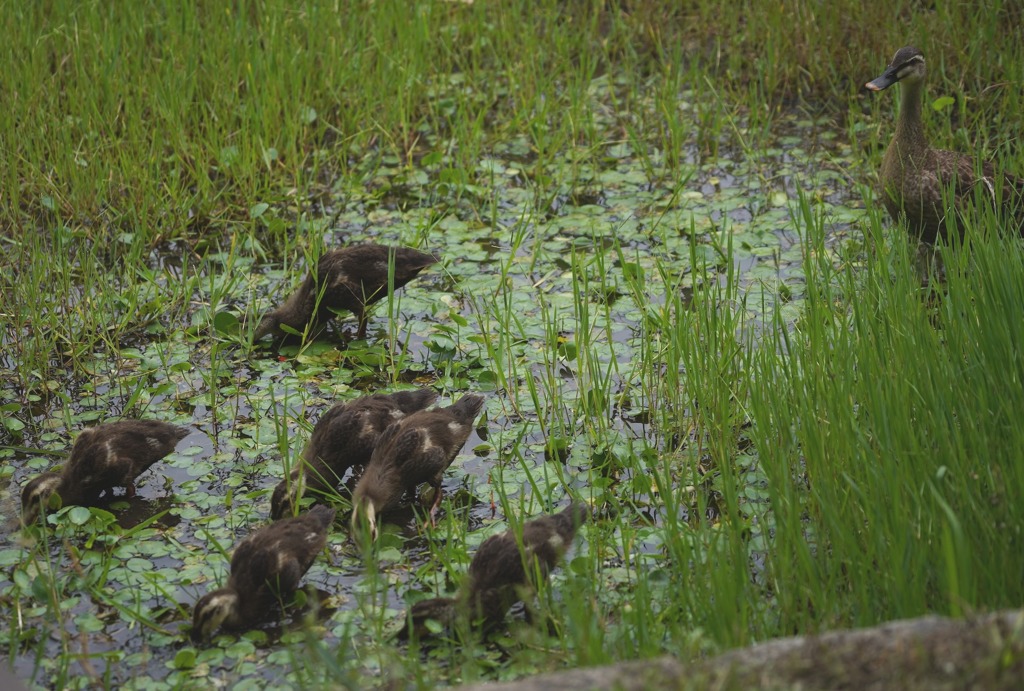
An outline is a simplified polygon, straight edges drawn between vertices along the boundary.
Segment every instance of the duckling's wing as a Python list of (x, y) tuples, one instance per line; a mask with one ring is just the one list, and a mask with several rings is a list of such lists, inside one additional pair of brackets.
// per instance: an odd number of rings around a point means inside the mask
[(334, 250), (323, 255), (317, 263), (316, 289), (324, 291), (319, 305), (335, 310), (357, 311), (361, 309), (363, 296), (358, 277), (360, 261), (352, 255), (352, 247), (341, 250)]
[(374, 399), (380, 398), (388, 401), (390, 405), (394, 405), (401, 412), (406, 415), (425, 409), (437, 399), (438, 395), (436, 391), (428, 388), (406, 391), (401, 391), (390, 394), (378, 394), (373, 396)]
[(370, 465), (391, 464), (390, 458), (396, 454), (399, 445), (399, 441), (403, 434), (408, 428), (399, 422), (389, 426), (380, 434), (375, 445), (370, 461)]
[(123, 486), (134, 479), (132, 459), (128, 455), (123, 453), (108, 435), (98, 428), (93, 428), (81, 431), (75, 442), (64, 472), (65, 483), (79, 490), (84, 496), (89, 497), (116, 486)]
[(396, 458), (402, 475), (406, 480), (406, 485), (410, 486), (426, 482), (439, 482), (439, 478), (449, 466), (457, 450), (452, 448), (448, 440), (436, 434), (436, 430), (425, 427), (417, 427), (405, 430), (398, 441)]
[(431, 475), (423, 469), (436, 465), (435, 457), (437, 452), (430, 441), (427, 422), (431, 410), (409, 416), (387, 427), (379, 436), (374, 445), (364, 478), (370, 474), (379, 479), (398, 477), (402, 485), (409, 486), (424, 482)]
[(322, 546), (322, 542), (307, 540), (309, 529), (301, 517), (280, 520), (262, 529), (239, 544), (231, 559), (231, 578), (238, 592), (247, 592), (256, 595), (265, 590), (285, 600), (290, 597)]
[(361, 304), (369, 305), (386, 296), (389, 281), (389, 273), (393, 267), (392, 280), (396, 289), (403, 286), (414, 278), (423, 269), (437, 262), (433, 256), (408, 248), (397, 248), (368, 243), (349, 247), (326, 254), (318, 267), (319, 278), (328, 288), (328, 292), (336, 294), (340, 309), (358, 309)]
[(526, 583), (526, 574), (523, 561), (514, 536), (510, 531), (499, 535), (491, 536), (480, 545), (469, 567), (469, 576), (473, 588), (480, 590), (492, 589)]
[(520, 599), (522, 591), (529, 588), (529, 583), (523, 560), (512, 532), (507, 532), (489, 538), (479, 547), (470, 566), (467, 593), (467, 599), (474, 611), (474, 616), (482, 619), (489, 625), (500, 621), (511, 606)]
[(480, 546), (469, 570), (473, 580), (486, 582), (489, 587), (526, 584), (532, 578), (535, 564), (539, 567), (541, 577), (545, 579), (567, 550), (579, 526), (585, 519), (574, 505), (567, 510), (553, 515), (546, 515), (527, 522), (523, 526), (521, 540), (522, 550), (512, 530), (490, 538)]
[(335, 516), (335, 510), (327, 506), (317, 505), (299, 516), (286, 522), (278, 522), (270, 527), (276, 527), (280, 525), (281, 529), (277, 534), (276, 550), (281, 556), (279, 562), (282, 571), (292, 568), (288, 562), (293, 562), (300, 568), (296, 580), (306, 571), (326, 544), (328, 532)]
[(234, 587), (239, 593), (255, 596), (261, 595), (268, 583), (276, 584), (278, 580), (278, 555), (273, 549), (272, 537), (265, 534), (266, 528), (251, 535), (238, 544), (231, 558), (231, 580)]
[(187, 428), (160, 421), (148, 420), (124, 420), (88, 429), (80, 433), (73, 447), (68, 467), (73, 481), (93, 484), (103, 489), (115, 486), (125, 486), (133, 482), (135, 478), (155, 463), (173, 451), (177, 443), (190, 432)]
[(340, 477), (349, 468), (355, 465), (364, 465), (369, 462), (370, 457), (382, 434), (391, 424), (404, 416), (395, 407), (384, 404), (370, 405), (364, 403), (357, 405), (349, 405), (340, 410), (336, 406), (318, 422), (303, 456), (310, 462), (319, 459), (335, 474)]
[(352, 465), (348, 459), (348, 448), (358, 433), (358, 416), (345, 406), (336, 406), (323, 415), (314, 427), (312, 435), (303, 452), (303, 456), (308, 470), (316, 470), (322, 475), (325, 468), (333, 470), (335, 474), (340, 475)]

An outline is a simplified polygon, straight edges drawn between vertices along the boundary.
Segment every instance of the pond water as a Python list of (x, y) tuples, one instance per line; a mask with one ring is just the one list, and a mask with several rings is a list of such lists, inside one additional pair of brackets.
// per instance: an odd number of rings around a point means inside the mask
[[(316, 419), (335, 402), (396, 385), (434, 386), (445, 403), (472, 389), (488, 395), (482, 423), (444, 478), (445, 508), (437, 528), (425, 535), (412, 509), (391, 516), (371, 575), (340, 520), (329, 542), (330, 559), (319, 558), (304, 580), (319, 592), (321, 635), (329, 646), (355, 646), (379, 632), (382, 620), (398, 622), (410, 593), (443, 590), (457, 581), (480, 541), (508, 526), (506, 511), (519, 520), (566, 504), (569, 490), (601, 505), (601, 493), (592, 489), (595, 472), (606, 472), (613, 492), (631, 492), (639, 522), (660, 522), (658, 500), (637, 492), (630, 480), (640, 466), (624, 460), (636, 455), (677, 453), (692, 431), (664, 426), (644, 386), (652, 309), (708, 289), (691, 263), (694, 255), (715, 267), (719, 281), (736, 271), (752, 329), (778, 303), (789, 320), (797, 318), (803, 289), (802, 250), (794, 219), (801, 189), (825, 218), (829, 237), (840, 237), (861, 214), (859, 192), (849, 177), (851, 151), (834, 137), (835, 125), (794, 113), (778, 117), (773, 148), (747, 153), (722, 149), (713, 161), (701, 162), (696, 147), (687, 153), (685, 181), (670, 171), (657, 151), (639, 157), (626, 142), (608, 145), (603, 166), (576, 165), (569, 151), (540, 171), (525, 139), (503, 143), (480, 160), (478, 172), (489, 188), (446, 181), (441, 163), (410, 168), (382, 156), (368, 185), (336, 192), (320, 223), (293, 224), (313, 242), (319, 233), (327, 247), (366, 240), (417, 245), (441, 255), (444, 261), (401, 291), (390, 316), (385, 302), (372, 312), (367, 343), (349, 343), (355, 321), (340, 319), (324, 338), (306, 348), (242, 347), (216, 335), (208, 326), (216, 310), (260, 311), (288, 292), (303, 271), (259, 265), (241, 250), (227, 275), (227, 257), (211, 254), (197, 262), (176, 245), (161, 246), (150, 258), (157, 289), (191, 271), (226, 282), (233, 301), (209, 307), (210, 295), (196, 293), (189, 323), (172, 324), (156, 338), (124, 345), (118, 354), (96, 352), (91, 368), (56, 383), (68, 399), (46, 398), (23, 410), (24, 432), (6, 452), (0, 504), (7, 519), (0, 531), (0, 602), (16, 674), (45, 686), (228, 684), (244, 678), (284, 684), (294, 661), (281, 641), (301, 640), (301, 626), (219, 638), (208, 649), (193, 649), (185, 637), (195, 599), (225, 581), (231, 545), (268, 520), (270, 491), (299, 454)], [(175, 421), (196, 430), (140, 479), (138, 497), (109, 506), (113, 520), (98, 512), (78, 526), (66, 513), (43, 545), (18, 531), (18, 496), (25, 481), (60, 461), (48, 451), (66, 452), (81, 427), (124, 414)], [(576, 554), (589, 550), (586, 533), (577, 540)], [(450, 558), (462, 571), (449, 574), (443, 566)], [(656, 553), (659, 547), (640, 543), (638, 551)]]

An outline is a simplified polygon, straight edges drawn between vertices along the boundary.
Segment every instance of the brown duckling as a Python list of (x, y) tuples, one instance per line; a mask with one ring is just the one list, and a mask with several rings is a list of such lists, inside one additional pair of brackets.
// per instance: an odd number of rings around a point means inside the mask
[[(925, 60), (920, 50), (909, 46), (899, 49), (882, 75), (864, 85), (871, 91), (880, 91), (900, 82), (902, 97), (895, 133), (884, 155), (880, 175), (881, 197), (893, 220), (906, 219), (908, 229), (926, 243), (934, 243), (938, 237), (946, 237), (947, 215), (970, 202), (975, 190), (980, 184), (993, 201), (1000, 200), (1007, 209), (1014, 209), (1020, 224), (1024, 219), (1024, 180), (1008, 175), (998, 176), (994, 166), (989, 161), (980, 164), (981, 177), (977, 173), (979, 167), (971, 157), (959, 153), (931, 148), (925, 135), (921, 116), (924, 80), (926, 75)], [(953, 209), (949, 208), (942, 196), (948, 188), (953, 192)], [(962, 236), (964, 226), (957, 214), (954, 225)]]
[(367, 465), (380, 436), (390, 425), (410, 414), (424, 409), (437, 399), (436, 391), (428, 389), (367, 396), (333, 406), (318, 421), (302, 454), (302, 460), (291, 472), (289, 478), (281, 481), (274, 490), (271, 501), (271, 516), (274, 520), (293, 514), (299, 496), (321, 497), (335, 490), (350, 467)]
[[(574, 503), (559, 513), (543, 516), (524, 523), (520, 539), (513, 529), (489, 538), (480, 545), (469, 567), (467, 580), (454, 598), (432, 598), (415, 603), (409, 613), (411, 631), (421, 637), (428, 632), (426, 622), (433, 619), (448, 629), (462, 618), (467, 623), (488, 629), (500, 624), (509, 608), (517, 602), (527, 599), (548, 576), (571, 545), (579, 527), (587, 520), (590, 510), (584, 503)], [(409, 635), (406, 628), (399, 635)]]
[(319, 504), (303, 514), (271, 523), (248, 536), (238, 544), (231, 558), (229, 579), (226, 586), (207, 593), (195, 604), (191, 635), (194, 640), (206, 640), (219, 628), (245, 630), (269, 618), (281, 604), (290, 601), (300, 581), (326, 543), (328, 531), (335, 517), (335, 509)]
[(438, 261), (434, 256), (411, 248), (390, 247), (369, 243), (329, 251), (320, 258), (315, 274), (311, 271), (300, 286), (281, 306), (265, 315), (254, 332), (253, 341), (259, 340), (268, 334), (284, 335), (280, 328), (283, 324), (301, 333), (311, 321), (314, 328), (322, 325), (334, 317), (337, 310), (347, 310), (357, 314), (359, 321), (357, 339), (366, 338), (366, 308), (388, 294), (390, 266), (393, 261), (393, 284), (395, 289), (401, 288), (416, 277), (420, 272)]
[(152, 420), (122, 420), (85, 429), (78, 436), (73, 445), (69, 459), (60, 473), (46, 472), (36, 477), (26, 484), (22, 492), (22, 521), (25, 526), (35, 523), (43, 509), (48, 506), (52, 494), (60, 496), (61, 506), (76, 505), (90, 506), (98, 502), (104, 492), (111, 496), (114, 487), (124, 487), (129, 498), (135, 495), (134, 480), (156, 462), (172, 452), (179, 441), (190, 433), (189, 429), (165, 422)]
[(381, 436), (368, 464), (353, 493), (353, 512), (351, 522), (353, 534), (358, 534), (358, 528), (363, 517), (369, 525), (371, 537), (375, 540), (377, 536), (376, 516), (397, 506), (406, 490), (414, 491), (418, 485), (429, 482), (436, 491), (430, 513), (431, 520), (441, 500), (441, 484), (444, 473), (467, 440), (473, 424), (483, 405), (484, 397), (474, 394), (465, 394), (459, 401), (449, 407), (416, 412), (400, 420), (386, 430)]

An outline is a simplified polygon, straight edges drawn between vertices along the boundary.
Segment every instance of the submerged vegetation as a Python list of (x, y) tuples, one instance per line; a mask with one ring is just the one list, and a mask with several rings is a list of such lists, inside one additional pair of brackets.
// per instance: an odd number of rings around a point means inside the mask
[[(0, 502), (9, 521), (0, 529), (0, 652), (18, 676), (37, 686), (162, 688), (229, 683), (318, 686), (409, 682), (425, 687), (662, 654), (695, 655), (778, 637), (929, 613), (960, 614), (1021, 604), (1024, 512), (1024, 357), (1024, 256), (982, 209), (965, 241), (923, 264), (870, 192), (891, 127), (894, 99), (864, 99), (860, 89), (907, 42), (929, 55), (928, 134), (935, 145), (973, 153), (1021, 175), (1024, 53), (1018, 4), (836, 2), (734, 3), (531, 2), (81, 3), (0, 4), (6, 70), (0, 76), (0, 246)], [(446, 474), (436, 527), (421, 527), (426, 506), (391, 516), (366, 554), (336, 527), (282, 626), (218, 636), (206, 647), (187, 640), (192, 604), (225, 581), (231, 547), (268, 520), (271, 492), (297, 462), (315, 421), (333, 404), (365, 393), (431, 386), (447, 406), (469, 390), (487, 395), (480, 425)], [(594, 507), (565, 561), (539, 593), (533, 627), (518, 614), (478, 642), (405, 643), (393, 639), (411, 602), (455, 593), (482, 541), (572, 500)], [(18, 495), (28, 479), (55, 466), (83, 427), (124, 417), (156, 417), (196, 430), (139, 480), (138, 496), (98, 508), (65, 507), (42, 529), (18, 531)], [(306, 344), (250, 344), (259, 317), (287, 296), (326, 250), (364, 240), (419, 248), (442, 261), (371, 309), (365, 341), (350, 317)], [(347, 517), (351, 478), (337, 505)]]

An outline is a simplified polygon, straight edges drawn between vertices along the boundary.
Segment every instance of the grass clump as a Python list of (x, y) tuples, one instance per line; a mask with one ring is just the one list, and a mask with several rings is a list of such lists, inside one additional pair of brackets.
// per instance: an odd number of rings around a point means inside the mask
[(1020, 247), (1002, 235), (998, 217), (983, 217), (964, 246), (942, 250), (946, 282), (933, 277), (928, 290), (922, 289), (913, 254), (899, 238), (875, 246), (860, 269), (834, 268), (819, 258), (810, 258), (813, 279), (800, 328), (793, 335), (781, 331), (775, 348), (762, 351), (763, 376), (775, 385), (753, 388), (750, 406), (755, 426), (766, 428), (757, 448), (770, 481), (776, 536), (772, 565), (780, 570), (778, 583), (800, 583), (802, 588), (786, 596), (786, 607), (798, 627), (871, 624), (882, 609), (893, 619), (928, 612), (962, 615), (978, 608), (1012, 607), (1020, 598), (1020, 586), (1009, 570), (994, 566), (992, 554), (1008, 555), (1017, 536), (1022, 469), (1016, 459), (1024, 441), (1011, 414), (1021, 402), (1019, 348), (1021, 324), (1007, 318), (1023, 301)]

